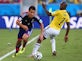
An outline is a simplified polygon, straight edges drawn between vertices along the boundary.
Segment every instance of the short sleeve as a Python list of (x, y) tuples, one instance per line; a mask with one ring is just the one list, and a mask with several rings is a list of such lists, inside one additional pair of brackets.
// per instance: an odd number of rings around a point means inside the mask
[(25, 16), (29, 15), (27, 13), (23, 13), (20, 17), (19, 20), (21, 21), (27, 17)]
[(39, 16), (35, 16), (35, 22), (36, 20), (39, 24), (43, 22), (42, 21)]
[(67, 18), (66, 22), (70, 22), (70, 17), (68, 15)]

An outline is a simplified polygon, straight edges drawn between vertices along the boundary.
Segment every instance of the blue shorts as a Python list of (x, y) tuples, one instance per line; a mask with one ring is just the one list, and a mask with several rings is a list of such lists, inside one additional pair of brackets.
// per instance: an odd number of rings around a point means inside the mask
[(30, 29), (27, 31), (26, 31), (23, 29), (19, 29), (18, 38), (18, 39), (22, 39), (23, 34), (25, 34), (25, 33), (30, 36), (32, 32), (32, 29)]

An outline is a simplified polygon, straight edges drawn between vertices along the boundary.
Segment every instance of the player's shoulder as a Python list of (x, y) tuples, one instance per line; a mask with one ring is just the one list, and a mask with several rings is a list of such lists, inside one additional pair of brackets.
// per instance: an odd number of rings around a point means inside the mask
[(66, 10), (58, 10), (59, 13), (66, 13)]
[(34, 18), (39, 20), (40, 18), (36, 13), (34, 17)]
[(52, 12), (52, 14), (56, 14), (60, 12), (60, 10), (56, 10)]
[(68, 14), (67, 10), (60, 10), (60, 14), (61, 13), (65, 15), (68, 16)]
[(21, 15), (22, 18), (26, 17), (27, 15), (28, 17), (28, 12), (23, 12)]
[(69, 12), (68, 14), (67, 10), (65, 10), (66, 15), (69, 16)]
[(38, 15), (35, 15), (34, 17), (36, 22), (37, 21), (40, 23), (42, 23), (42, 21)]
[(57, 10), (54, 12), (60, 12), (62, 10)]
[(66, 19), (70, 18), (70, 17), (67, 11), (65, 9), (64, 17), (68, 18)]

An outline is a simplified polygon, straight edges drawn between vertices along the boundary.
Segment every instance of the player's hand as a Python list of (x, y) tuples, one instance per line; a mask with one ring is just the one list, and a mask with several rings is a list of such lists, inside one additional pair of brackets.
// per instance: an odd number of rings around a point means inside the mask
[(20, 23), (19, 19), (18, 21), (17, 19), (16, 24), (19, 25)]
[(46, 8), (46, 6), (45, 2), (42, 2), (43, 9), (44, 8)]
[(68, 35), (65, 35), (64, 40), (65, 40), (65, 44), (68, 40)]

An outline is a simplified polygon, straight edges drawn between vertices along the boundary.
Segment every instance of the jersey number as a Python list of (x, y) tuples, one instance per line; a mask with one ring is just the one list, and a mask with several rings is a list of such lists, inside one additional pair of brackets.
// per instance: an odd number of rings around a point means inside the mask
[(63, 20), (58, 24), (61, 25), (61, 22), (62, 24), (65, 19), (64, 17)]

